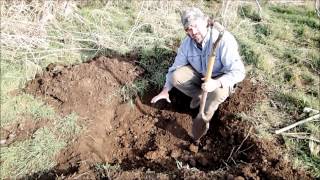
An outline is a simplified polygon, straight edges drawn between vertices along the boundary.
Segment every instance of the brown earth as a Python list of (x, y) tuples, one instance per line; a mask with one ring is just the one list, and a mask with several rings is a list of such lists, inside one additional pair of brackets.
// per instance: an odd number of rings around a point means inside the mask
[(1, 140), (0, 147), (5, 147), (17, 141), (22, 141), (28, 138), (34, 134), (37, 130), (47, 124), (48, 124), (48, 120), (43, 120), (41, 119), (36, 121), (32, 120), (31, 121), (32, 117), (28, 117), (27, 115), (22, 119), (20, 119), (17, 123), (13, 123), (12, 125), (0, 128), (0, 134)]
[[(257, 83), (252, 83), (250, 79), (245, 79), (239, 86), (236, 91), (220, 108), (213, 118), (207, 135), (203, 137), (199, 146), (194, 146), (190, 135), (193, 118), (199, 110), (191, 110), (187, 107), (191, 99), (175, 90), (170, 92), (172, 104), (161, 101), (154, 105), (149, 104), (150, 100), (158, 91), (149, 88), (144, 97), (137, 97), (133, 103), (123, 102), (124, 96), (121, 90), (122, 86), (130, 84), (136, 79), (143, 76), (143, 70), (132, 63), (133, 59), (100, 57), (89, 62), (73, 66), (49, 65), (44, 73), (28, 83), (26, 91), (36, 96), (41, 97), (63, 115), (75, 112), (80, 116), (80, 123), (86, 127), (76, 140), (57, 157), (58, 165), (48, 173), (29, 176), (47, 179), (51, 178), (90, 179), (226, 179), (312, 179), (309, 175), (302, 171), (294, 169), (291, 164), (282, 159), (281, 149), (283, 145), (279, 142), (272, 142), (259, 139), (255, 134), (255, 130), (251, 124), (243, 122), (236, 117), (235, 113), (248, 111), (257, 102), (265, 98), (264, 87)], [(101, 168), (100, 164), (112, 165), (108, 168)]]

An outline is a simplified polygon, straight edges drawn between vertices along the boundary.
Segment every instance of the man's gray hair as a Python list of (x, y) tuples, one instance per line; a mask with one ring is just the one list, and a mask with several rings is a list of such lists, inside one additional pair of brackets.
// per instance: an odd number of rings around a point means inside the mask
[(208, 15), (207, 17), (200, 9), (193, 7), (189, 7), (191, 8), (188, 8), (181, 13), (181, 22), (184, 27), (184, 29), (188, 28), (189, 25), (196, 20), (201, 19), (205, 21), (209, 20), (208, 19)]

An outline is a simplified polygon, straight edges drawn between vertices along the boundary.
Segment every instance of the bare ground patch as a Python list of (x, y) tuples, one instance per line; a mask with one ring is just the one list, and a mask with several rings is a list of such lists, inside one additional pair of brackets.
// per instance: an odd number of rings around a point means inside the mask
[[(41, 97), (63, 115), (75, 112), (82, 117), (81, 123), (85, 124), (86, 128), (80, 135), (75, 142), (63, 151), (57, 159), (59, 163), (52, 171), (41, 176), (45, 178), (64, 177), (90, 179), (97, 178), (132, 179), (136, 178), (143, 179), (209, 179), (216, 178), (231, 179), (236, 177), (250, 179), (311, 179), (309, 175), (302, 171), (293, 169), (292, 165), (284, 160), (281, 153), (281, 143), (264, 141), (255, 136), (255, 130), (252, 126), (237, 119), (233, 113), (250, 110), (254, 103), (265, 98), (263, 86), (258, 83), (253, 83), (248, 79), (244, 80), (238, 87), (236, 92), (221, 106), (211, 122), (211, 127), (208, 133), (202, 140), (197, 150), (191, 144), (191, 132), (192, 118), (198, 111), (188, 109), (189, 98), (176, 91), (171, 91), (172, 103), (159, 102), (155, 105), (150, 105), (149, 100), (157, 92), (150, 88), (144, 97), (137, 97), (134, 103), (123, 103), (120, 90), (121, 86), (132, 82), (143, 75), (143, 71), (128, 59), (122, 58), (112, 58), (100, 57), (89, 62), (73, 66), (49, 65), (42, 75), (29, 82), (26, 91), (36, 96)], [(114, 165), (120, 165), (120, 169), (112, 170), (106, 174), (105, 170), (95, 168), (98, 163)]]
[(17, 141), (22, 141), (30, 137), (40, 128), (44, 126), (48, 123), (48, 120), (43, 119), (35, 121), (31, 119), (33, 118), (31, 117), (25, 116), (22, 120), (9, 126), (3, 127), (0, 128), (1, 146), (8, 146), (13, 143)]

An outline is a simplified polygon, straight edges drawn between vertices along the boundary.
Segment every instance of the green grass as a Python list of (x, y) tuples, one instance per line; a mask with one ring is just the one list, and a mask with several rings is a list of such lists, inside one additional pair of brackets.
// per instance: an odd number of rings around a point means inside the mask
[(297, 109), (301, 110), (305, 107), (310, 107), (315, 109), (319, 109), (320, 108), (320, 104), (317, 97), (316, 97), (309, 95), (306, 94), (302, 91), (293, 90), (293, 91), (286, 92), (282, 92), (276, 95), (275, 99), (282, 103), (283, 104), (286, 110), (291, 111), (297, 110)]
[(294, 164), (296, 167), (301, 168), (301, 167), (307, 170), (312, 173), (315, 178), (319, 178), (320, 176), (320, 157), (311, 155), (310, 150), (308, 147), (308, 141), (303, 140), (299, 140), (292, 138), (285, 138), (285, 142), (287, 146), (291, 152)]
[(8, 99), (7, 94), (12, 91), (23, 87), (23, 83), (26, 80), (24, 70), (22, 66), (21, 68), (21, 65), (7, 62), (2, 59), (1, 64), (1, 102), (5, 101), (5, 99)]
[(53, 109), (54, 108), (49, 107), (39, 100), (36, 99), (32, 96), (28, 94), (22, 94), (15, 96), (11, 97), (11, 96), (7, 97), (1, 105), (1, 127), (5, 127), (6, 125), (13, 124), (21, 120), (25, 120), (24, 118), (30, 117), (32, 120), (47, 119), (53, 119), (57, 116), (56, 115)]
[(98, 174), (99, 178), (100, 178), (104, 179), (102, 178), (112, 179), (111, 175), (116, 172), (121, 170), (121, 168), (118, 164), (114, 164), (113, 166), (113, 164), (105, 163), (98, 163), (100, 164), (96, 164), (94, 168), (95, 170)]
[(309, 59), (306, 60), (310, 62), (306, 65), (309, 67), (313, 70), (317, 72), (319, 72), (320, 70), (320, 56), (319, 52), (318, 52), (316, 50), (310, 51), (309, 50), (308, 55)]
[[(257, 105), (252, 111), (247, 114), (240, 114), (241, 119), (248, 121), (254, 124), (258, 130), (259, 138), (271, 137), (274, 130), (296, 121), (293, 117), (293, 115), (301, 114), (304, 107), (310, 107), (319, 110), (320, 106), (319, 86), (320, 81), (319, 76), (319, 36), (320, 22), (312, 6), (298, 6), (268, 5), (267, 3), (263, 5), (263, 14), (260, 18), (255, 5), (247, 5), (239, 9), (238, 14), (242, 23), (238, 29), (234, 32), (239, 41), (241, 54), (247, 67), (254, 67), (249, 69), (248, 74), (252, 74), (255, 78), (261, 77), (270, 91), (270, 99), (266, 102)], [(308, 140), (299, 140), (294, 138), (286, 139), (286, 145), (290, 153), (291, 159), (295, 159), (297, 168), (303, 168), (311, 172), (313, 176), (319, 177), (320, 168), (319, 157), (311, 155), (308, 145)], [(303, 126), (296, 127), (295, 131), (319, 134), (320, 128), (315, 121)]]
[(304, 9), (304, 7), (298, 6), (291, 6), (277, 5), (272, 5), (268, 8), (271, 10), (279, 14), (286, 15), (299, 15), (314, 18), (316, 16), (316, 12), (312, 9), (308, 8), (309, 9)]
[(24, 141), (15, 143), (9, 147), (1, 147), (1, 178), (7, 177), (16, 178), (26, 175), (39, 172), (45, 172), (49, 170), (54, 167), (56, 163), (54, 158), (60, 150), (66, 146), (66, 142), (62, 141), (56, 137), (52, 131), (48, 128), (43, 128), (36, 131), (32, 138), (28, 139)]
[(168, 67), (172, 64), (173, 61), (175, 56), (175, 52), (172, 50), (165, 47), (160, 47), (156, 46), (150, 49), (142, 49), (141, 54), (140, 52), (139, 60), (138, 64), (145, 70), (145, 76), (144, 78), (149, 82), (150, 86), (151, 86), (157, 89), (161, 89), (164, 84), (165, 80), (165, 76), (167, 72)]
[(244, 18), (248, 18), (253, 21), (256, 22), (260, 22), (262, 20), (261, 17), (258, 12), (254, 9), (252, 5), (246, 5), (240, 8), (238, 13), (239, 13), (240, 16)]
[(80, 133), (83, 128), (77, 124), (78, 116), (74, 114), (71, 114), (66, 117), (55, 119), (53, 125), (49, 125), (41, 128), (36, 131), (32, 136), (20, 142), (16, 142), (12, 144), (8, 147), (1, 147), (1, 177), (20, 178), (24, 176), (29, 175), (35, 173), (44, 173), (52, 169), (57, 163), (55, 160), (56, 155), (72, 141), (75, 136)]
[(303, 11), (302, 8), (301, 8), (290, 6), (289, 7), (285, 6), (281, 7), (282, 6), (270, 6), (269, 9), (274, 12), (275, 12), (276, 18), (278, 17), (286, 21), (296, 24), (305, 25), (315, 30), (318, 30), (320, 27), (320, 23), (316, 16), (317, 16), (314, 10), (311, 10)]
[(54, 128), (57, 133), (56, 135), (59, 135), (59, 139), (63, 139), (65, 141), (69, 141), (71, 140), (83, 130), (84, 130), (84, 127), (81, 126), (77, 123), (79, 118), (75, 113), (73, 113), (69, 115), (62, 118), (60, 118), (54, 122)]
[(168, 67), (173, 63), (174, 55), (175, 57), (175, 52), (167, 47), (162, 47), (156, 46), (149, 49), (140, 49), (138, 52), (138, 59), (137, 64), (145, 71), (142, 77), (130, 84), (126, 84), (122, 86), (119, 93), (125, 103), (127, 101), (132, 101), (137, 95), (142, 96), (150, 89), (155, 90), (161, 90), (165, 82), (165, 76), (167, 72)]

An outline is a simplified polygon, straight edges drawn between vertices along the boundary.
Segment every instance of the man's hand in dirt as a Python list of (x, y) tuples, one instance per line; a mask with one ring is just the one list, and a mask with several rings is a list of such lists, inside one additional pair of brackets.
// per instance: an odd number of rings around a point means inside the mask
[(171, 103), (171, 101), (169, 97), (169, 92), (167, 88), (164, 88), (158, 95), (152, 98), (151, 103), (155, 103), (159, 100), (163, 99), (167, 99), (165, 100), (169, 103)]
[[(206, 91), (207, 92), (211, 92), (217, 89), (218, 88), (222, 87), (222, 85), (220, 81), (218, 80), (210, 79), (206, 82), (202, 83), (202, 87), (201, 85), (202, 90)], [(201, 79), (204, 80), (204, 78)]]

